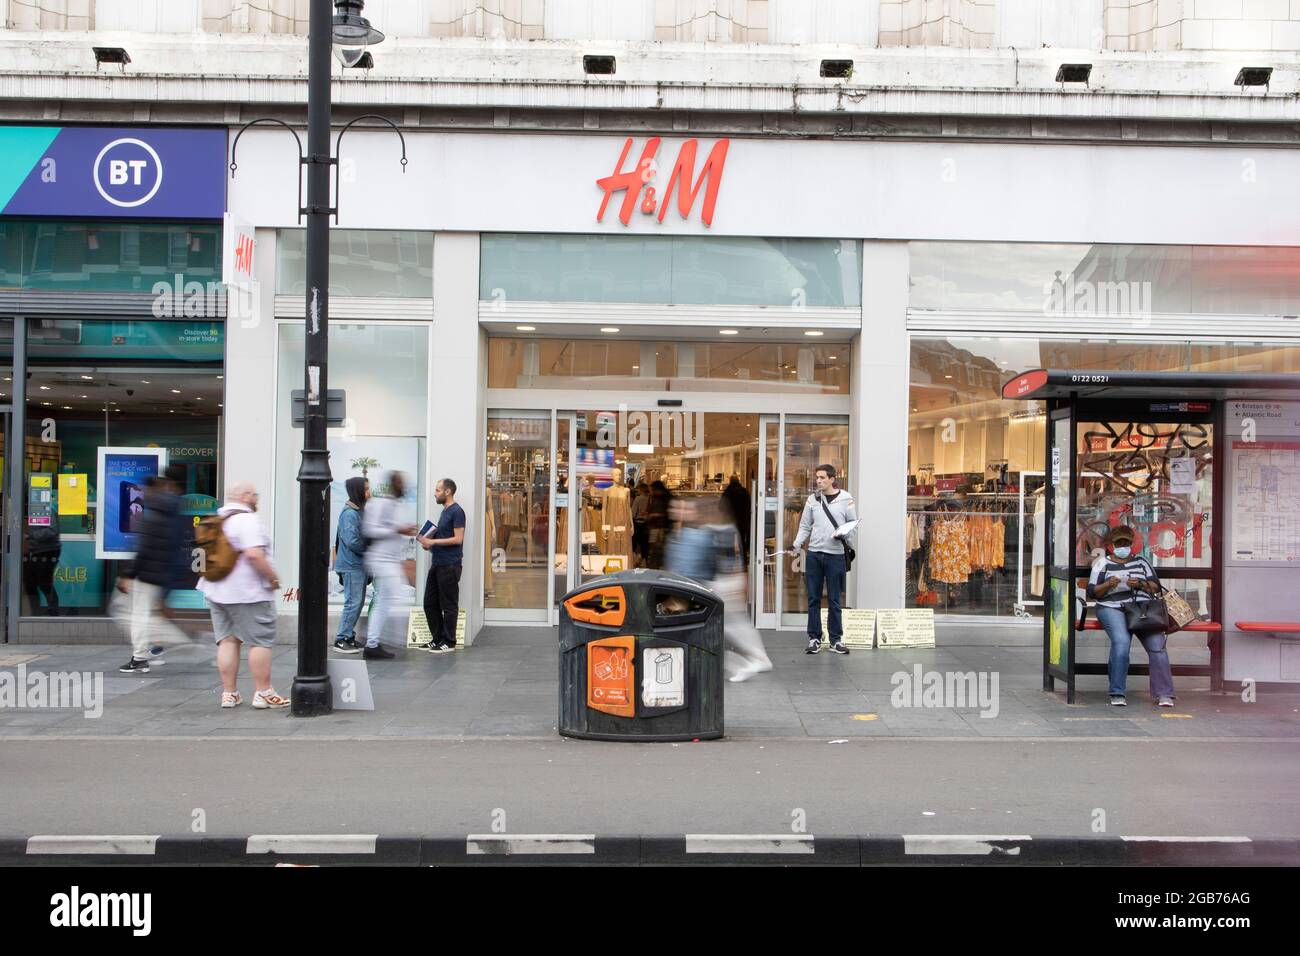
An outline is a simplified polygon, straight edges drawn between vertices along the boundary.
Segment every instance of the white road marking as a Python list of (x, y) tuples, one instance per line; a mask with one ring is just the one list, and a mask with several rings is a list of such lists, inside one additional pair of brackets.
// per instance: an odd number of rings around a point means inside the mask
[(247, 838), (246, 854), (288, 853), (305, 854), (354, 854), (363, 855), (376, 853), (377, 834), (307, 834), (303, 835), (252, 835)]
[(1021, 847), (995, 847), (995, 843), (1032, 841), (1032, 837), (1027, 835), (903, 835), (905, 855), (991, 855), (995, 853), (1002, 853), (1008, 855), (1019, 855)]
[(26, 853), (30, 855), (83, 854), (106, 855), (155, 855), (158, 835), (40, 835), (30, 837), (27, 842)]
[(469, 834), (466, 839), (466, 855), (595, 854), (595, 834)]
[(774, 853), (815, 854), (814, 835), (792, 834), (686, 834), (686, 853)]

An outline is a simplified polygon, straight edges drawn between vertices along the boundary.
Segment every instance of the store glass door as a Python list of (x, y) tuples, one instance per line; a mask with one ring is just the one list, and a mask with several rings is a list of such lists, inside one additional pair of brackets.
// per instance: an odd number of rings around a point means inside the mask
[(776, 629), (778, 622), (780, 593), (777, 584), (781, 579), (782, 569), (786, 556), (780, 553), (782, 537), (781, 481), (780, 466), (781, 456), (780, 415), (760, 416), (759, 430), (760, 442), (757, 464), (758, 472), (756, 483), (755, 504), (756, 517), (751, 563), (754, 573), (752, 586), (755, 597), (755, 622), (759, 628)]
[(484, 608), (486, 621), (545, 623), (549, 621), (554, 567), (552, 531), (555, 524), (551, 493), (556, 480), (552, 464), (553, 430), (550, 411), (491, 412), (487, 416), (487, 458), (484, 515)]

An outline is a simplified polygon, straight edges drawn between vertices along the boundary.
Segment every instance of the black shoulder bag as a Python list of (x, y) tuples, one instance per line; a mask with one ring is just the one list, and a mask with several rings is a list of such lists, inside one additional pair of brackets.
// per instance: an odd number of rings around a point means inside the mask
[[(856, 556), (855, 550), (850, 547), (844, 538), (840, 538), (846, 561), (846, 572), (851, 569), (852, 563)], [(818, 498), (828, 519), (837, 531), (839, 526), (832, 514), (824, 497), (819, 495)]]

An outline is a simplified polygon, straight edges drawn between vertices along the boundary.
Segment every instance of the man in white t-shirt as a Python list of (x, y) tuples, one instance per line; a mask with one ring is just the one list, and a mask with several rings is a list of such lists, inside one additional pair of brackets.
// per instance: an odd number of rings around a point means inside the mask
[(271, 559), (270, 538), (256, 513), (259, 496), (252, 483), (238, 482), (229, 490), (226, 503), (217, 513), (223, 518), (222, 532), (238, 556), (233, 570), (225, 577), (216, 581), (201, 579), (198, 585), (209, 605), (217, 649), (217, 661), (223, 687), (221, 706), (229, 709), (242, 702), (236, 686), (240, 660), (240, 644), (247, 644), (249, 667), (256, 685), (251, 707), (255, 709), (280, 709), (290, 706), (290, 700), (277, 694), (271, 683), (271, 663), (276, 627), (275, 595), (281, 585)]

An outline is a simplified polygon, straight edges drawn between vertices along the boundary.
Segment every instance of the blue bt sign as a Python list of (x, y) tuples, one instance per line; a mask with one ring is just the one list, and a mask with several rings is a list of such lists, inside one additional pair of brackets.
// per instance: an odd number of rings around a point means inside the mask
[(0, 169), (0, 214), (8, 216), (144, 217), (154, 218), (219, 219), (225, 212), (226, 136), (225, 129), (64, 127), (0, 127), (0, 154), (6, 158)]

